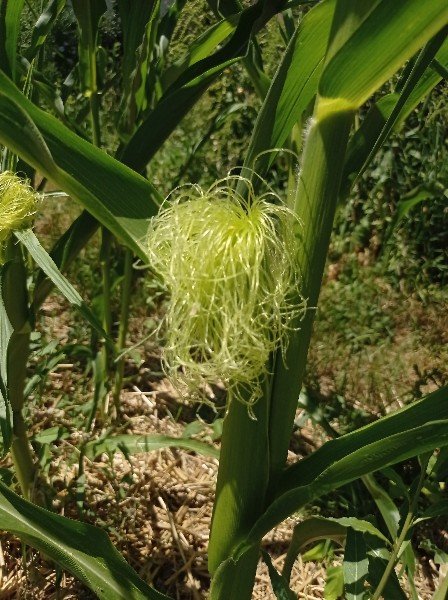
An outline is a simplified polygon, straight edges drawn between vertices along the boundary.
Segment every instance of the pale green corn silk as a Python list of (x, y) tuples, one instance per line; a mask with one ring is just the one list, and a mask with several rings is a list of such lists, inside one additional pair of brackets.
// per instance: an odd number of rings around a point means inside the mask
[(29, 227), (32, 223), (37, 206), (38, 196), (28, 183), (25, 182), (12, 172), (6, 171), (0, 174), (0, 266), (4, 261), (4, 254), (7, 241), (15, 230), (19, 230)]
[(164, 369), (176, 388), (187, 391), (190, 396), (199, 395), (204, 386), (221, 380), (227, 386), (228, 396), (251, 405), (261, 396), (260, 376), (267, 372), (268, 355), (277, 348), (285, 350), (292, 321), (305, 311), (305, 304), (298, 293), (299, 288), (297, 218), (272, 191), (256, 197), (250, 184), (246, 181), (249, 192), (246, 199), (237, 194), (231, 185), (236, 176), (218, 182), (206, 191), (195, 185), (176, 189), (163, 204), (159, 213), (151, 222), (148, 235), (148, 249), (151, 265), (164, 281), (171, 298), (165, 319), (166, 341), (163, 351)]

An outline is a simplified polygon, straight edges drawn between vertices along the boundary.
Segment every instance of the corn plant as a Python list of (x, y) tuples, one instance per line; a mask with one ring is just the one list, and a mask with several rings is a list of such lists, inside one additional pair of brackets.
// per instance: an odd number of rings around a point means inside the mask
[[(288, 3), (260, 0), (246, 9), (232, 1), (210, 4), (219, 19), (175, 66), (165, 70), (161, 38), (168, 39), (184, 2), (118, 2), (123, 30), (123, 100), (119, 123), (120, 139), (115, 158), (101, 150), (101, 115), (98, 82), (98, 25), (106, 4), (87, 0), (72, 0), (79, 28), (79, 71), (90, 127), (71, 122), (64, 111), (51, 115), (39, 108), (39, 97), (50, 93), (38, 77), (38, 58), (52, 24), (65, 3), (50, 1), (35, 26), (20, 78), (17, 39), (23, 2), (0, 1), (0, 141), (4, 146), (2, 190), (10, 180), (16, 187), (13, 203), (6, 194), (0, 198), (0, 242), (2, 246), (0, 321), (0, 413), (4, 450), (11, 450), (23, 498), (0, 482), (0, 528), (12, 532), (82, 580), (101, 598), (167, 598), (138, 577), (98, 529), (56, 515), (29, 502), (37, 478), (22, 411), (29, 338), (34, 315), (53, 284), (78, 308), (104, 342), (100, 365), (109, 378), (111, 357), (125, 344), (134, 255), (160, 273), (172, 295), (166, 322), (169, 328), (164, 356), (167, 373), (193, 396), (206, 384), (220, 378), (227, 384), (228, 396), (209, 548), (210, 598), (243, 600), (251, 597), (264, 534), (312, 500), (359, 478), (374, 497), (379, 488), (371, 473), (414, 456), (420, 456), (421, 475), (411, 494), (406, 519), (387, 522), (391, 541), (372, 525), (356, 521), (312, 521), (296, 527), (282, 576), (277, 573), (264, 552), (279, 598), (292, 597), (288, 578), (296, 556), (310, 539), (334, 537), (344, 541), (347, 560), (368, 533), (388, 546), (377, 582), (363, 573), (354, 582), (345, 576), (347, 598), (384, 597), (398, 560), (413, 561), (404, 544), (417, 520), (417, 501), (434, 450), (448, 445), (447, 388), (440, 389), (419, 401), (354, 432), (330, 441), (305, 459), (286, 466), (286, 456), (306, 366), (307, 354), (336, 209), (387, 137), (446, 74), (448, 11), (445, 0), (422, 4), (420, 0), (323, 0), (313, 5), (295, 26)], [(240, 59), (244, 63), (263, 101), (240, 175), (232, 175), (205, 191), (197, 186), (160, 204), (160, 194), (143, 175), (149, 161), (219, 73)], [(48, 256), (29, 227), (35, 195), (9, 171), (39, 172), (85, 208)], [(62, 274), (100, 225), (102, 229), (101, 253), (104, 309), (100, 320)], [(260, 65), (256, 34), (273, 15), (284, 12), (286, 50), (275, 76), (269, 82)], [(287, 203), (265, 185), (278, 147), (295, 142), (302, 148), (297, 186), (293, 181)], [(109, 269), (112, 235), (127, 247), (118, 343), (112, 340)], [(41, 270), (30, 301), (23, 258), (24, 247)], [(371, 102), (373, 95), (398, 72), (396, 91)], [(355, 115), (369, 101), (371, 106), (360, 126), (355, 127)], [(117, 401), (123, 377), (122, 364), (114, 375)]]

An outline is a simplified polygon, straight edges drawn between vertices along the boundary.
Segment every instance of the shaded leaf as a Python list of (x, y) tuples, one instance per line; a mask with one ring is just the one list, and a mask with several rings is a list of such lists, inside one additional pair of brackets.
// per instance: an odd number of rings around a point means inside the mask
[(270, 555), (265, 551), (262, 550), (262, 557), (264, 561), (268, 568), (269, 575), (273, 591), (277, 600), (296, 600), (296, 596), (289, 587), (288, 583), (284, 576), (277, 572), (277, 571), (273, 565)]
[(55, 21), (66, 5), (66, 0), (49, 0), (43, 11), (40, 15), (32, 31), (30, 44), (24, 53), (25, 56), (29, 62), (35, 57), (40, 48), (44, 43)]
[(107, 338), (107, 334), (105, 333), (99, 320), (83, 300), (80, 294), (60, 272), (51, 258), (41, 245), (32, 230), (26, 230), (22, 231), (16, 231), (15, 235), (20, 242), (23, 243), (38, 266), (42, 269), (65, 298), (71, 303), (102, 337)]
[[(256, 540), (285, 518), (313, 499), (357, 478), (384, 467), (423, 453), (430, 449), (448, 445), (448, 431), (445, 424), (448, 417), (448, 387), (446, 386), (417, 402), (360, 429), (328, 442), (313, 454), (286, 469), (280, 482), (277, 497), (256, 523), (249, 536), (249, 540)], [(441, 421), (431, 421), (433, 415), (437, 415)]]
[(52, 513), (34, 505), (12, 492), (7, 486), (0, 482), (0, 529), (14, 534), (25, 543), (42, 552), (87, 585), (101, 600), (169, 600), (168, 597), (156, 591), (145, 583), (126, 562), (113, 546), (104, 531), (90, 525), (72, 520)]
[[(369, 563), (367, 578), (373, 589), (376, 589), (382, 577), (388, 562), (390, 554), (378, 538), (365, 535), (365, 541)], [(407, 600), (407, 596), (401, 587), (396, 573), (393, 569), (384, 588), (382, 596), (388, 600)]]
[(85, 447), (85, 457), (93, 459), (103, 453), (112, 453), (120, 451), (127, 455), (157, 450), (165, 448), (180, 448), (193, 451), (210, 457), (219, 458), (219, 451), (209, 444), (192, 439), (186, 438), (177, 438), (158, 434), (146, 435), (139, 435), (125, 434), (107, 437), (101, 440), (92, 441), (87, 443)]
[(11, 79), (15, 79), (17, 52), (17, 45), (21, 22), (21, 15), (23, 8), (24, 0), (0, 0), (0, 67)]
[(318, 540), (325, 539), (330, 539), (342, 545), (346, 536), (346, 528), (335, 520), (331, 520), (320, 517), (311, 517), (297, 524), (294, 528), (292, 537), (285, 560), (282, 574), (289, 583), (294, 563), (298, 556), (306, 546)]
[(344, 557), (343, 567), (345, 596), (346, 600), (363, 600), (366, 596), (366, 591), (364, 585), (368, 571), (368, 567), (369, 563), (367, 555), (366, 546), (363, 533), (349, 528), (347, 534)]
[(96, 93), (97, 89), (96, 64), (96, 58), (98, 31), (100, 20), (107, 8), (105, 0), (72, 0), (72, 4), (73, 10), (78, 22), (79, 34), (78, 52), (79, 56), (79, 70), (81, 86), (82, 90), (87, 94)]

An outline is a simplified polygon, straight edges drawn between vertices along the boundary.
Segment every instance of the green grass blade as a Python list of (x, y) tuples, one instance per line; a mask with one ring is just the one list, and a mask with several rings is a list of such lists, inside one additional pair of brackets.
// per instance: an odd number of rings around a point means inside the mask
[(17, 55), (17, 44), (20, 30), (21, 16), (24, 4), (24, 0), (0, 0), (0, 67), (11, 79), (15, 79)]
[(288, 583), (283, 575), (283, 574), (278, 573), (273, 564), (270, 555), (266, 551), (262, 550), (262, 556), (263, 560), (267, 566), (272, 588), (274, 592), (275, 596), (277, 600), (296, 600), (296, 596), (294, 592), (290, 589)]
[(319, 94), (330, 101), (341, 103), (354, 109), (360, 106), (410, 58), (439, 31), (448, 23), (448, 5), (446, 0), (433, 0), (429, 3), (423, 3), (419, 0), (382, 0), (359, 27), (354, 32), (326, 66), (319, 84)]
[[(65, 272), (97, 230), (99, 225), (97, 220), (92, 217), (87, 211), (83, 211), (80, 216), (76, 218), (70, 226), (57, 241), (49, 254), (54, 263), (60, 271)], [(37, 276), (34, 289), (32, 310), (36, 312), (53, 288), (54, 284), (50, 278), (41, 270)]]
[(209, 444), (197, 440), (185, 438), (177, 438), (158, 434), (146, 435), (140, 435), (122, 434), (88, 442), (85, 447), (85, 456), (92, 460), (103, 453), (115, 453), (117, 450), (126, 454), (133, 454), (153, 451), (165, 448), (179, 448), (196, 452), (196, 453), (215, 458), (219, 458), (219, 450)]
[(25, 56), (29, 62), (36, 56), (39, 50), (45, 42), (52, 28), (55, 21), (66, 5), (66, 0), (50, 0), (40, 15), (32, 31), (30, 44), (24, 53)]
[[(41, 245), (31, 229), (22, 231), (16, 231), (15, 235), (20, 242), (25, 246), (36, 263), (46, 274), (51, 280), (55, 286), (70, 303), (90, 324), (101, 336), (107, 339), (107, 335), (98, 319), (88, 306), (86, 305), (81, 296), (68, 280), (63, 276), (51, 258)], [(112, 348), (113, 342), (109, 340)]]
[(72, 132), (55, 118), (41, 110), (28, 101), (6, 76), (0, 72), (0, 141), (52, 181), (85, 207), (94, 217), (145, 260), (145, 242), (148, 219), (157, 212), (161, 197), (152, 185), (141, 176)]
[(0, 529), (16, 535), (21, 541), (42, 552), (87, 585), (101, 600), (169, 600), (169, 598), (150, 587), (139, 577), (112, 545), (105, 532), (95, 527), (60, 516), (32, 504), (14, 493), (0, 481)]
[(210, 55), (226, 38), (234, 32), (240, 16), (241, 15), (237, 14), (222, 20), (212, 26), (189, 45), (187, 53), (172, 64), (162, 75), (162, 84), (164, 89), (166, 89), (175, 82), (178, 77), (194, 64)]
[(78, 23), (79, 35), (78, 47), (79, 69), (81, 88), (84, 93), (92, 94), (97, 92), (96, 81), (96, 65), (91, 62), (96, 60), (95, 50), (97, 45), (98, 32), (100, 20), (107, 9), (106, 0), (96, 0), (92, 3), (91, 0), (72, 0), (72, 7)]
[(152, 79), (151, 74), (153, 67), (151, 62), (155, 44), (160, 12), (160, 0), (145, 2), (140, 1), (131, 3), (122, 1), (118, 4), (123, 30), (123, 79), (124, 87), (123, 112), (120, 121), (125, 133), (132, 132), (139, 117), (140, 111), (150, 105), (152, 98), (148, 98), (147, 87), (148, 78)]

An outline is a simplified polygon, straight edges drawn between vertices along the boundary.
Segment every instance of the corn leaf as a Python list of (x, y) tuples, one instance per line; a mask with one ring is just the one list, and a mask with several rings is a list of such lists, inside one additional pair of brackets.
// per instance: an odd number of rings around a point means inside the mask
[[(381, 97), (369, 110), (361, 125), (349, 141), (341, 186), (341, 197), (344, 198), (349, 192), (352, 183), (370, 163), (381, 144), (385, 141), (392, 131), (397, 130), (412, 111), (431, 91), (442, 79), (441, 75), (434, 69), (428, 66), (434, 57), (430, 52), (422, 52), (420, 66), (423, 66), (423, 72), (414, 69), (409, 78), (409, 85), (405, 85), (400, 93), (395, 92)], [(434, 58), (448, 65), (448, 40), (446, 39)], [(433, 44), (429, 41), (427, 50), (432, 50)]]
[[(364, 538), (369, 563), (368, 568), (367, 580), (371, 585), (373, 589), (376, 589), (383, 575), (389, 559), (391, 555), (382, 542), (378, 538), (367, 535)], [(398, 577), (393, 569), (384, 588), (382, 596), (388, 600), (409, 600), (407, 596), (401, 587)]]
[(120, 0), (118, 6), (123, 29), (123, 67), (124, 97), (123, 101), (124, 111), (122, 117), (124, 131), (132, 131), (137, 120), (139, 113), (147, 107), (148, 100), (146, 90), (147, 81), (149, 74), (150, 63), (154, 47), (160, 10), (160, 0), (142, 1), (133, 1), (130, 6), (126, 0)]
[(297, 524), (294, 528), (292, 537), (285, 560), (282, 573), (285, 578), (289, 582), (294, 563), (300, 553), (304, 550), (307, 545), (322, 539), (330, 539), (342, 545), (346, 537), (346, 528), (335, 520), (331, 520), (320, 517), (311, 517)]
[(0, 142), (4, 144), (84, 206), (93, 216), (145, 260), (146, 256), (144, 246), (148, 219), (155, 214), (161, 199), (154, 187), (144, 178), (72, 132), (55, 118), (36, 107), (22, 94), (4, 74), (0, 71)]
[(187, 53), (172, 64), (162, 75), (163, 88), (166, 89), (176, 81), (176, 80), (187, 68), (210, 55), (217, 47), (221, 43), (230, 35), (234, 32), (240, 15), (238, 14), (229, 17), (213, 25), (189, 45)]
[[(98, 222), (87, 211), (83, 211), (80, 216), (76, 218), (62, 236), (60, 236), (49, 254), (51, 259), (60, 271), (66, 271), (70, 265), (97, 230), (98, 226)], [(54, 284), (52, 280), (41, 270), (36, 279), (33, 298), (33, 311), (36, 312), (53, 288)]]
[[(371, 495), (384, 521), (392, 539), (396, 539), (398, 532), (401, 518), (399, 510), (394, 502), (381, 485), (379, 485), (373, 475), (365, 475), (362, 479), (363, 483)], [(415, 570), (415, 556), (412, 546), (408, 544), (402, 554), (401, 559), (407, 570), (411, 589), (414, 585), (413, 581)], [(408, 490), (404, 490), (406, 496)]]
[(225, 45), (213, 54), (193, 64), (182, 73), (163, 95), (156, 107), (148, 116), (137, 129), (124, 149), (121, 157), (124, 163), (129, 165), (137, 171), (142, 171), (150, 160), (181, 120), (194, 105), (208, 87), (224, 69), (243, 57), (247, 51), (249, 42), (256, 22), (262, 17), (265, 0), (261, 0), (243, 11), (233, 34)]
[(277, 571), (273, 565), (270, 555), (266, 551), (262, 550), (262, 557), (264, 561), (267, 566), (270, 579), (273, 591), (277, 600), (295, 600), (296, 596), (289, 587), (288, 583), (283, 575), (277, 572)]
[(319, 84), (319, 92), (322, 97), (339, 102), (354, 109), (360, 106), (410, 58), (429, 40), (448, 23), (448, 5), (445, 0), (433, 0), (429, 3), (423, 3), (419, 0), (396, 0), (392, 3), (388, 0), (382, 0), (336, 53), (326, 66)]
[(308, 12), (295, 31), (273, 80), (271, 86), (258, 116), (247, 152), (244, 165), (250, 169), (254, 169), (263, 177), (275, 156), (272, 152), (268, 155), (258, 156), (264, 151), (281, 147), (295, 124), (300, 120), (312, 101), (316, 93), (328, 41), (335, 3), (333, 0), (324, 0)]
[(103, 439), (88, 442), (85, 447), (85, 456), (92, 460), (103, 453), (112, 453), (119, 451), (126, 455), (153, 451), (165, 448), (180, 448), (193, 451), (199, 454), (219, 458), (219, 451), (211, 445), (197, 440), (185, 438), (177, 438), (158, 434), (148, 435), (138, 435), (124, 434), (120, 435), (110, 436)]
[[(328, 442), (313, 454), (286, 469), (280, 481), (277, 496), (254, 526), (248, 537), (251, 541), (255, 541), (284, 519), (313, 499), (362, 476), (411, 457), (448, 444), (448, 385), (421, 400), (358, 430)], [(435, 414), (438, 420), (433, 421)]]
[(82, 90), (86, 93), (96, 93), (97, 89), (96, 74), (96, 65), (91, 63), (96, 61), (96, 50), (99, 24), (102, 16), (107, 9), (105, 0), (72, 0), (72, 7), (78, 22), (79, 34), (78, 52), (79, 56), (79, 70), (81, 86)]
[(29, 62), (34, 58), (41, 47), (44, 43), (55, 21), (66, 5), (66, 0), (50, 0), (39, 17), (32, 31), (30, 45), (24, 53), (24, 55)]
[(18, 38), (20, 29), (21, 15), (24, 3), (24, 0), (0, 0), (0, 69), (4, 71), (10, 78), (14, 79), (16, 71), (17, 47)]
[(17, 536), (25, 543), (42, 552), (87, 585), (101, 600), (169, 600), (169, 598), (150, 587), (139, 577), (112, 545), (105, 532), (91, 525), (75, 521), (52, 513), (34, 505), (12, 492), (4, 483), (0, 482), (0, 528)]
[[(26, 248), (36, 263), (46, 274), (57, 288), (73, 307), (74, 306), (79, 312), (101, 336), (107, 339), (107, 335), (104, 330), (99, 320), (83, 300), (81, 296), (68, 280), (63, 276), (51, 258), (42, 246), (32, 230), (28, 229), (23, 231), (16, 231), (15, 236)], [(110, 339), (111, 347), (113, 349), (113, 344)]]
[(369, 561), (367, 555), (367, 551), (363, 533), (359, 531), (349, 528), (347, 531), (343, 565), (345, 600), (365, 600), (366, 596), (364, 583), (367, 578)]

